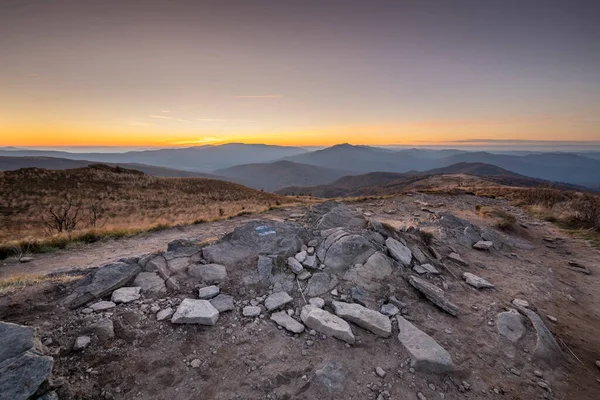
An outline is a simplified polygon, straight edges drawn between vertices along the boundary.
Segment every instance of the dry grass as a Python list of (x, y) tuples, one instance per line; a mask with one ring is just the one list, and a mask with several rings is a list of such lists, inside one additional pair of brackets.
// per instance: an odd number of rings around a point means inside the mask
[(51, 275), (27, 275), (23, 274), (4, 279), (0, 279), (0, 296), (10, 294), (20, 289), (25, 287), (51, 283), (62, 283), (64, 284), (72, 282), (81, 278), (81, 276), (73, 275), (66, 275), (66, 274), (50, 276)]
[(504, 231), (514, 231), (516, 228), (516, 224), (517, 220), (515, 216), (505, 211), (499, 209), (495, 207), (483, 206), (478, 205), (476, 208), (479, 213), (483, 216), (496, 219), (495, 226), (500, 229)]
[[(201, 178), (169, 178), (149, 176), (134, 170), (97, 165), (84, 168), (68, 170), (48, 170), (33, 168), (0, 172), (0, 258), (5, 253), (17, 254), (21, 251), (37, 251), (55, 248), (63, 248), (70, 242), (77, 241), (89, 243), (103, 238), (117, 238), (131, 236), (144, 231), (162, 229), (179, 225), (206, 222), (259, 212), (299, 201), (299, 199), (285, 197), (252, 189), (233, 183)], [(80, 208), (82, 218), (73, 233), (50, 234), (45, 223), (50, 215), (49, 210), (66, 204), (68, 198)], [(92, 207), (102, 207), (101, 215), (94, 227), (90, 219)]]

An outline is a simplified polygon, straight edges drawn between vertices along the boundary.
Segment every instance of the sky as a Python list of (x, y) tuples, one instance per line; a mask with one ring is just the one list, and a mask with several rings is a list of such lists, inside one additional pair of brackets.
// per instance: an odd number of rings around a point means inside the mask
[(600, 1), (567, 0), (445, 0), (341, 1), (229, 0), (102, 0), (0, 0), (0, 146), (182, 146), (236, 142), (310, 146), (324, 146), (342, 143), (381, 145), (436, 145), (515, 141), (600, 141)]

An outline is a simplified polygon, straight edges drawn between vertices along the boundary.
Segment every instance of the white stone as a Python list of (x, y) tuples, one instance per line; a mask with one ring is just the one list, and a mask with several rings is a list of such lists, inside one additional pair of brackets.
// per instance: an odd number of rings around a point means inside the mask
[(473, 246), (474, 249), (481, 250), (488, 250), (493, 246), (493, 242), (489, 241), (477, 241)]
[(217, 282), (226, 279), (227, 275), (227, 271), (225, 266), (217, 264), (208, 264), (204, 265), (200, 264), (190, 265), (187, 269), (189, 275), (195, 278), (198, 278), (206, 282)]
[(297, 259), (293, 257), (289, 257), (287, 261), (287, 263), (291, 270), (296, 274), (300, 274), (304, 269), (302, 265)]
[(192, 324), (215, 325), (219, 317), (219, 312), (208, 300), (184, 299), (175, 312), (171, 320), (172, 323), (181, 324)]
[(463, 274), (463, 278), (466, 282), (468, 284), (478, 289), (489, 288), (494, 288), (495, 286), (486, 280), (478, 276), (468, 272), (464, 272)]
[(295, 255), (295, 258), (298, 262), (303, 263), (306, 259), (308, 254), (306, 253), (308, 252), (303, 250)]
[(102, 311), (114, 308), (116, 305), (114, 302), (110, 301), (100, 301), (88, 306), (94, 311)]
[(401, 311), (395, 305), (390, 303), (386, 303), (381, 306), (380, 312), (384, 315), (388, 316), (389, 317), (393, 316), (399, 313)]
[(261, 308), (257, 306), (245, 306), (242, 312), (243, 316), (248, 317), (255, 317), (261, 314)]
[(332, 304), (336, 315), (343, 319), (354, 323), (361, 327), (370, 331), (378, 336), (387, 337), (391, 336), (392, 328), (390, 318), (376, 311), (367, 308), (361, 305), (353, 303), (353, 304), (343, 302), (333, 301)]
[(303, 332), (305, 328), (304, 325), (295, 320), (284, 311), (280, 311), (272, 314), (270, 318), (272, 320), (280, 326), (291, 332), (295, 333), (299, 333)]
[(517, 307), (522, 307), (526, 308), (529, 307), (529, 302), (525, 300), (517, 298), (515, 298), (512, 302), (513, 305)]
[(428, 372), (439, 373), (441, 374), (451, 372), (454, 368), (452, 359), (449, 353), (432, 338), (401, 316), (396, 316), (399, 330), (398, 339), (411, 356), (411, 366), (417, 370)]
[(171, 306), (160, 311), (156, 314), (157, 321), (160, 321), (165, 320), (169, 318), (173, 315), (175, 311)]
[(351, 344), (355, 343), (355, 339), (350, 326), (346, 321), (326, 311), (307, 304), (303, 309), (301, 317), (306, 326), (326, 335), (334, 337)]
[(309, 298), (309, 304), (310, 304), (318, 308), (323, 308), (325, 304), (325, 301), (321, 298), (319, 297)]
[(285, 292), (277, 292), (268, 296), (265, 300), (264, 304), (268, 311), (271, 311), (279, 308), (293, 301), (292, 297), (291, 297)]
[(141, 287), (125, 287), (117, 289), (113, 292), (111, 297), (111, 301), (115, 303), (128, 303), (137, 300), (141, 297), (140, 293)]
[(216, 296), (220, 293), (220, 288), (214, 285), (210, 286), (204, 287), (199, 289), (198, 292), (198, 297), (201, 299), (210, 299)]
[(405, 266), (410, 265), (412, 258), (412, 253), (409, 248), (398, 241), (390, 237), (388, 237), (385, 242), (390, 254), (393, 258), (401, 263)]
[(91, 342), (91, 338), (88, 336), (79, 336), (75, 341), (73, 348), (74, 351), (80, 351), (86, 348)]

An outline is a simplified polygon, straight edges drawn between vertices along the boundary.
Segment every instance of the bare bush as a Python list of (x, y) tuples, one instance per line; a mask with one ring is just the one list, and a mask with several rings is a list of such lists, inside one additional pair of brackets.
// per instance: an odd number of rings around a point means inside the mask
[(71, 196), (65, 196), (64, 201), (61, 205), (48, 207), (46, 215), (43, 218), (43, 222), (50, 234), (66, 232), (70, 237), (77, 226), (84, 217), (82, 210), (82, 205), (80, 202), (76, 202)]

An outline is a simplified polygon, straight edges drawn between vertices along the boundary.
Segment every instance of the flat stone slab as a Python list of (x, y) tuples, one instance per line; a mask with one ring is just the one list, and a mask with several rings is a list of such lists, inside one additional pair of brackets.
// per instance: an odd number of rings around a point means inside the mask
[(262, 311), (260, 307), (256, 306), (245, 306), (242, 311), (243, 316), (248, 317), (255, 317), (260, 315)]
[(464, 266), (468, 266), (468, 262), (467, 262), (457, 253), (453, 253), (455, 252), (448, 254), (448, 259), (460, 265)]
[(29, 350), (34, 350), (36, 346), (35, 333), (35, 328), (6, 322), (0, 322), (0, 364), (6, 360), (17, 356)]
[(156, 315), (157, 321), (162, 321), (171, 318), (175, 311), (172, 307), (168, 307), (159, 311), (158, 312)]
[(384, 303), (381, 307), (380, 311), (382, 314), (390, 317), (395, 315), (399, 313), (401, 311), (394, 304), (388, 303)]
[(210, 302), (220, 313), (228, 311), (234, 310), (234, 299), (232, 296), (224, 294), (219, 294), (219, 295), (211, 299)]
[(420, 265), (415, 265), (413, 268), (414, 271), (420, 275), (427, 274), (427, 273), (436, 275), (441, 273), (435, 268), (435, 267), (430, 264), (424, 264)]
[(350, 344), (354, 344), (355, 338), (352, 332), (350, 325), (345, 321), (339, 317), (324, 310), (313, 306), (308, 305), (303, 308), (301, 318), (306, 326), (326, 335), (334, 337)]
[(478, 289), (491, 288), (495, 288), (495, 286), (486, 280), (480, 277), (469, 272), (465, 272), (462, 277), (466, 282), (468, 284)]
[(406, 246), (400, 242), (390, 237), (388, 237), (385, 242), (391, 257), (393, 258), (405, 266), (409, 266), (411, 262), (412, 258), (412, 253), (410, 249)]
[(112, 294), (111, 301), (115, 303), (128, 303), (137, 300), (141, 297), (140, 292), (142, 287), (125, 287), (115, 290)]
[(89, 305), (89, 308), (96, 312), (108, 310), (116, 307), (115, 303), (111, 301), (100, 301)]
[(189, 275), (195, 278), (198, 278), (203, 281), (208, 282), (218, 282), (226, 279), (227, 275), (227, 271), (225, 266), (217, 264), (207, 264), (205, 265), (199, 264), (189, 266), (187, 270)]
[(0, 398), (8, 400), (25, 400), (30, 399), (42, 384), (47, 380), (51, 373), (53, 365), (53, 358), (51, 357), (40, 355), (31, 351), (27, 351), (21, 355), (7, 360), (0, 364)]
[(455, 368), (450, 354), (432, 338), (401, 316), (397, 316), (398, 326), (399, 332), (398, 339), (411, 356), (411, 366), (417, 370), (427, 372), (442, 374), (450, 372)]
[(265, 300), (264, 304), (268, 311), (271, 311), (279, 308), (293, 301), (293, 298), (286, 292), (277, 292), (268, 296)]
[(493, 248), (493, 242), (491, 241), (485, 241), (481, 240), (481, 241), (476, 242), (473, 246), (474, 249), (481, 250), (489, 250), (492, 246)]
[(433, 284), (415, 276), (409, 276), (409, 283), (418, 290), (430, 301), (437, 306), (450, 314), (457, 317), (460, 313), (458, 307), (449, 300), (445, 298), (444, 291)]
[(158, 273), (152, 272), (140, 272), (136, 277), (133, 282), (133, 286), (140, 287), (142, 293), (151, 294), (159, 294), (166, 293), (166, 287), (164, 281), (164, 279), (159, 276)]
[(358, 264), (349, 269), (344, 275), (343, 279), (354, 283), (365, 288), (365, 289), (374, 291), (378, 290), (385, 281), (387, 277), (391, 275), (393, 271), (392, 261), (390, 259), (380, 252), (376, 252), (368, 258), (364, 264)]
[(536, 345), (533, 355), (533, 360), (540, 360), (545, 362), (549, 365), (553, 367), (560, 365), (563, 360), (564, 355), (560, 347), (552, 334), (538, 314), (524, 307), (518, 307), (519, 312), (527, 316), (534, 327), (536, 331), (537, 338)]
[(504, 337), (513, 342), (517, 342), (526, 333), (526, 329), (523, 318), (517, 310), (512, 309), (508, 311), (504, 312), (498, 314), (497, 319), (497, 329), (499, 334)]
[(177, 309), (170, 321), (175, 324), (188, 324), (215, 325), (219, 317), (219, 312), (208, 300), (184, 299)]
[(218, 286), (212, 285), (208, 286), (198, 289), (198, 298), (203, 299), (210, 299), (216, 296), (220, 293), (220, 289)]
[(280, 311), (272, 314), (270, 318), (272, 320), (277, 324), (282, 327), (291, 332), (295, 333), (299, 333), (303, 332), (305, 328), (304, 325), (294, 319), (290, 316), (284, 311)]
[(392, 332), (392, 328), (390, 320), (387, 316), (358, 304), (352, 304), (343, 302), (333, 301), (332, 304), (336, 315), (347, 321), (352, 322), (361, 327), (381, 337), (389, 337)]

